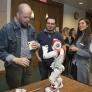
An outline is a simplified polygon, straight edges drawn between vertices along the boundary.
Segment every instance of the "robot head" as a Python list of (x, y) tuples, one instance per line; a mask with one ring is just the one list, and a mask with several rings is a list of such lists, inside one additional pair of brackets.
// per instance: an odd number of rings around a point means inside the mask
[(57, 50), (61, 49), (62, 45), (61, 41), (55, 38), (54, 40), (53, 38), (52, 48), (53, 50)]

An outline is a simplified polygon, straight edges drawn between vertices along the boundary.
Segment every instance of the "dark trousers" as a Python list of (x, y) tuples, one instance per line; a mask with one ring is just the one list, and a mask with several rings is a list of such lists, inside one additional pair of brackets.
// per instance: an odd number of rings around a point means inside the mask
[(77, 80), (77, 66), (72, 63), (71, 74), (73, 78), (73, 79)]
[(30, 83), (31, 81), (31, 74), (32, 76), (31, 71), (31, 65), (29, 66), (30, 67), (24, 68), (20, 66), (16, 66), (10, 65), (6, 67), (5, 66), (6, 74), (6, 80), (8, 85), (10, 89), (16, 88)]
[(73, 54), (67, 53), (64, 61), (63, 64), (65, 67), (65, 69), (63, 73), (65, 75), (70, 76), (71, 74), (72, 62)]
[(41, 79), (42, 80), (47, 79), (51, 73), (52, 71), (52, 69), (50, 67), (51, 64), (46, 63), (48, 62), (43, 62), (43, 61), (39, 63), (39, 68)]

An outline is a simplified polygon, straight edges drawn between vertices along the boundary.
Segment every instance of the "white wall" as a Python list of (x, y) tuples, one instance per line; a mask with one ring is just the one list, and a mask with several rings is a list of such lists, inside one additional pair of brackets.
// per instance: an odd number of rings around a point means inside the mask
[(74, 7), (67, 4), (64, 4), (64, 9), (63, 22), (63, 28), (67, 26), (67, 27), (72, 28), (73, 26), (76, 30), (77, 28), (78, 20), (75, 20), (74, 17), (74, 13), (76, 10), (79, 14), (79, 18), (85, 17), (85, 11), (81, 9), (77, 8)]
[(4, 66), (4, 62), (0, 60), (0, 71), (5, 70)]
[[(0, 28), (4, 25), (10, 21), (10, 17), (11, 7), (11, 0), (0, 0)], [(4, 70), (4, 64), (0, 59), (0, 71), (3, 70)]]
[(11, 0), (7, 0), (7, 23), (10, 22), (11, 12)]
[(3, 24), (4, 25), (6, 23), (7, 19), (7, 0), (0, 0), (0, 26), (1, 28)]
[(0, 28), (4, 25), (10, 21), (10, 16), (11, 4), (11, 0), (0, 0)]

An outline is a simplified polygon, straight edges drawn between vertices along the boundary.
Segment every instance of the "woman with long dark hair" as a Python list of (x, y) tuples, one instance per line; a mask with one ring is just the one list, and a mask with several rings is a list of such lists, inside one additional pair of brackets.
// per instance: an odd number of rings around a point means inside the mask
[(83, 83), (89, 84), (89, 73), (90, 67), (89, 69), (91, 58), (91, 53), (92, 53), (90, 49), (91, 42), (92, 38), (92, 30), (91, 29), (89, 20), (87, 19), (82, 18), (82, 19), (79, 20), (78, 25), (77, 35), (75, 45), (72, 45), (70, 48), (71, 51), (76, 53), (74, 54), (76, 55), (74, 55), (72, 63), (77, 66), (77, 80)]

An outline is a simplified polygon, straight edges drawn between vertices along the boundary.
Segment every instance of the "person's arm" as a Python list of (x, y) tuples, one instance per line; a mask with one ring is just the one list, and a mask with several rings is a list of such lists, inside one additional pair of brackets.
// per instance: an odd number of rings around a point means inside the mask
[(0, 31), (0, 59), (3, 59), (1, 60), (6, 61), (6, 57), (10, 55), (10, 58), (12, 56), (13, 58), (13, 55), (12, 55), (7, 52), (8, 46), (8, 40), (7, 33), (6, 29), (7, 31), (6, 27), (3, 27)]
[[(29, 66), (29, 60), (26, 58), (19, 58), (14, 56), (13, 54), (9, 53), (8, 48), (9, 48), (8, 37), (9, 27), (7, 26), (3, 28), (0, 30), (0, 59), (3, 60), (3, 61), (8, 63), (9, 64), (14, 63), (20, 65), (24, 67)], [(11, 49), (12, 49), (12, 48), (11, 47)]]
[(76, 52), (77, 55), (87, 58), (90, 58), (91, 56), (89, 50), (84, 49), (80, 48), (75, 47), (77, 46), (72, 45), (70, 48), (71, 51)]
[(40, 63), (42, 60), (40, 56), (39, 57), (39, 52), (41, 47), (41, 43), (40, 42), (41, 38), (39, 37), (41, 37), (41, 33), (37, 34), (36, 35), (36, 41), (40, 44), (40, 48), (36, 49), (35, 53), (38, 60)]
[(58, 31), (57, 34), (59, 38), (59, 39), (62, 43), (62, 47), (64, 50), (64, 51), (66, 55), (66, 44), (62, 35), (62, 33), (61, 35)]
[(78, 55), (83, 56), (87, 58), (91, 58), (92, 57), (92, 53), (90, 47), (92, 43), (91, 39), (92, 41), (92, 37), (90, 35), (89, 38), (86, 45), (85, 44), (86, 48), (85, 49), (79, 48), (77, 52)]
[(35, 52), (36, 56), (38, 60), (38, 61), (42, 61), (41, 57), (39, 55), (39, 50), (38, 48)]

